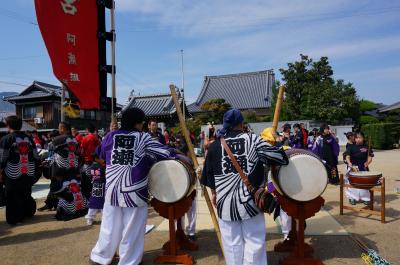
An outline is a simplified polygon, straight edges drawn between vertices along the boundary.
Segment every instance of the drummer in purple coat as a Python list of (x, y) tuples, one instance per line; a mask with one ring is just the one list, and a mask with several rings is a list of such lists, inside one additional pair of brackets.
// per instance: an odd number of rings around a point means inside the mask
[[(347, 172), (349, 172), (355, 167), (360, 171), (369, 171), (369, 166), (371, 163), (374, 155), (372, 149), (363, 143), (365, 138), (363, 132), (357, 132), (355, 139), (355, 144), (349, 145), (346, 150)], [(349, 200), (350, 204), (355, 205), (357, 201), (363, 201), (365, 205), (369, 205), (370, 197), (369, 190), (364, 189), (348, 188), (345, 193)], [(345, 182), (348, 182), (347, 177)]]
[(338, 173), (337, 166), (338, 164), (339, 146), (338, 142), (335, 136), (331, 131), (329, 125), (323, 124), (320, 128), (320, 136), (317, 137), (311, 152), (313, 152), (316, 154), (323, 160), (326, 167), (327, 167), (329, 180), (330, 183), (335, 185), (339, 183)]
[(93, 154), (94, 160), (90, 166), (86, 168), (86, 175), (90, 178), (92, 189), (90, 194), (88, 214), (85, 217), (87, 225), (92, 225), (95, 217), (96, 217), (97, 213), (101, 213), (104, 205), (105, 187), (106, 180), (105, 177), (105, 167), (104, 160), (99, 159), (97, 153), (98, 152), (99, 153), (101, 149), (97, 148), (97, 152)]
[(148, 210), (148, 173), (152, 164), (157, 161), (165, 159), (174, 158), (174, 152), (166, 146), (152, 139), (150, 135), (142, 132), (145, 115), (143, 111), (137, 108), (129, 108), (122, 112), (121, 128), (107, 134), (102, 141), (100, 156), (106, 163), (106, 188), (101, 227), (98, 240), (90, 255), (90, 261), (95, 264), (110, 264), (118, 247), (120, 256), (119, 264), (139, 264), (142, 259), (144, 248), (144, 239)]

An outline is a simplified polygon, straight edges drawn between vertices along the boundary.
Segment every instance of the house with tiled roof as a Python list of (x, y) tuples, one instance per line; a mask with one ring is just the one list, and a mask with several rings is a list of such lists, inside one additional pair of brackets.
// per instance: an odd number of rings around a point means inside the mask
[(378, 108), (378, 112), (381, 113), (385, 113), (393, 111), (400, 111), (400, 101), (395, 103), (394, 103), (390, 105), (380, 106), (380, 108)]
[[(35, 81), (20, 93), (16, 95), (6, 97), (2, 100), (15, 104), (16, 108), (16, 115), (22, 118), (23, 121), (27, 122), (39, 130), (57, 129), (61, 118), (61, 99), (62, 91), (61, 87), (37, 81)], [(79, 106), (67, 101), (64, 106), (66, 110), (73, 110), (76, 115), (67, 115), (72, 112), (66, 112), (65, 120), (79, 129), (85, 129), (88, 124), (92, 123), (98, 128), (108, 128), (111, 120), (111, 99), (107, 98), (107, 104), (100, 110), (79, 110)]]
[[(178, 121), (176, 109), (171, 94), (166, 93), (164, 94), (138, 95), (131, 95), (129, 99), (127, 104), (122, 108), (121, 112), (129, 108), (139, 108), (144, 111), (147, 120), (155, 120), (158, 122), (164, 122), (168, 126), (173, 124)], [(182, 109), (184, 107), (186, 115), (189, 115), (181, 93), (178, 90), (177, 93), (178, 99)]]
[(205, 76), (202, 89), (196, 101), (188, 106), (189, 112), (192, 113), (197, 113), (202, 112), (201, 107), (204, 103), (212, 99), (222, 98), (234, 108), (237, 108), (241, 110), (254, 110), (259, 114), (266, 114), (271, 105), (272, 87), (275, 81), (275, 76), (272, 70), (265, 70), (263, 71), (251, 72), (213, 76)]

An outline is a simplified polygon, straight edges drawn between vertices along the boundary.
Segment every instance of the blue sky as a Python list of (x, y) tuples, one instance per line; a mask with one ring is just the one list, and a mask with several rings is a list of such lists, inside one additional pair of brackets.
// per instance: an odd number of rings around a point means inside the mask
[[(117, 52), (117, 94), (119, 103), (124, 103), (132, 89), (141, 94), (163, 93), (168, 92), (169, 83), (181, 84), (181, 63), (180, 50), (184, 48), (185, 83), (187, 102), (192, 102), (197, 98), (205, 75), (214, 75), (274, 69), (278, 79), (280, 78), (278, 69), (299, 58), (300, 53), (306, 54), (315, 59), (327, 55), (334, 70), (335, 78), (354, 83), (360, 97), (388, 104), (400, 101), (400, 1), (346, 1), (336, 0), (268, 1), (204, 0), (200, 1), (186, 0), (116, 0)], [(29, 84), (34, 80), (58, 84), (57, 80), (53, 77), (50, 62), (36, 22), (33, 0), (3, 1), (0, 10), (0, 24), (3, 25), (0, 46), (0, 91), (21, 91), (24, 87), (6, 83)]]

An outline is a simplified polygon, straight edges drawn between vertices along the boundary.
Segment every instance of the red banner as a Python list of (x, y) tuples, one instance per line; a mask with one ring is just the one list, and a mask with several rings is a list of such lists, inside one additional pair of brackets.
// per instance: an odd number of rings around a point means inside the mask
[(99, 75), (99, 53), (97, 33), (98, 29), (96, 0), (35, 0), (35, 6), (37, 18), (40, 30), (49, 54), (52, 64), (54, 75), (67, 86), (68, 90), (78, 99), (80, 108), (85, 109), (92, 109), (99, 108), (100, 98)]

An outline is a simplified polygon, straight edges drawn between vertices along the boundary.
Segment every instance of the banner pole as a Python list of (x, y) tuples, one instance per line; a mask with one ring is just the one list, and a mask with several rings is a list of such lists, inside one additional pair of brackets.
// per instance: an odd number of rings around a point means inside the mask
[(64, 83), (62, 83), (61, 90), (62, 90), (61, 93), (61, 105), (60, 112), (61, 110), (61, 115), (60, 119), (62, 123), (63, 122), (65, 121), (64, 102), (65, 104), (65, 87)]
[(115, 122), (115, 110), (114, 101), (116, 98), (116, 84), (115, 73), (116, 75), (115, 66), (115, 1), (113, 0), (112, 3), (112, 7), (110, 11), (111, 16), (110, 19), (112, 37), (111, 48), (111, 55), (112, 75), (112, 88), (111, 99), (112, 97), (111, 106), (111, 118), (112, 122)]

